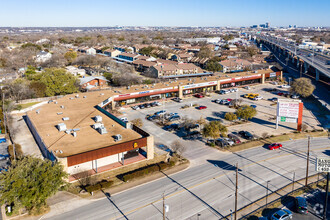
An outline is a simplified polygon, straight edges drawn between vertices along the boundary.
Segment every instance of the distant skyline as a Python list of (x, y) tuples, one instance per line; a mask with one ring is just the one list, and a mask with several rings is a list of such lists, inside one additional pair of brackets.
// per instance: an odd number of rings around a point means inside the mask
[(303, 26), (317, 26), (330, 27), (330, 0), (319, 0), (315, 1), (299, 0), (233, 0), (229, 1), (217, 0), (152, 0), (127, 0), (123, 1), (101, 0), (34, 0), (0, 0), (0, 27), (94, 27), (113, 26), (117, 25), (122, 26), (234, 26), (238, 27), (243, 26), (249, 26), (269, 22), (271, 27), (292, 25)]

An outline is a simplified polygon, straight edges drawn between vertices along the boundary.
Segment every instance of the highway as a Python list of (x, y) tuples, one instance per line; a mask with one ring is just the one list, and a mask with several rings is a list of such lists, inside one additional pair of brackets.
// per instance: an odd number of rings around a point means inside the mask
[[(210, 154), (197, 165), (191, 167), (181, 172), (162, 178), (157, 180), (99, 200), (91, 202), (87, 204), (54, 216), (45, 215), (42, 219), (139, 219), (162, 219), (162, 195), (165, 194), (165, 202), (169, 207), (169, 211), (166, 215), (166, 219), (220, 219), (224, 216), (230, 214), (230, 209), (234, 210), (235, 165), (237, 162), (239, 166), (238, 185), (238, 208), (242, 207), (266, 195), (266, 182), (270, 180), (269, 187), (269, 191), (274, 191), (290, 183), (295, 171), (296, 179), (300, 179), (305, 176), (306, 166), (307, 139), (303, 139), (287, 142), (283, 142), (283, 148), (272, 151), (263, 146), (258, 147), (235, 153), (224, 152), (215, 154)], [(327, 138), (313, 138), (311, 141), (310, 174), (315, 174), (315, 160), (316, 156), (329, 156), (330, 146), (330, 140)]]
[(294, 54), (298, 57), (303, 60), (310, 65), (314, 67), (324, 74), (328, 77), (330, 77), (330, 65), (326, 65), (328, 60), (330, 60), (330, 57), (322, 54), (321, 53), (317, 53), (310, 50), (304, 49), (300, 49), (293, 44), (291, 44), (282, 40), (277, 39), (272, 37), (262, 36), (258, 36), (262, 39), (269, 42), (277, 45), (283, 48), (284, 48)]

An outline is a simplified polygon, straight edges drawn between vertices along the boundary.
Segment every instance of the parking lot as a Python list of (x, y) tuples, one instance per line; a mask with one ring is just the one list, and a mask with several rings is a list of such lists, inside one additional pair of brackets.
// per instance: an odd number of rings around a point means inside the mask
[[(288, 92), (288, 88), (279, 88), (279, 86), (266, 83), (267, 84), (251, 86), (249, 90), (240, 87), (237, 92), (230, 93), (221, 95), (216, 93), (212, 93), (208, 97), (198, 98), (191, 96), (183, 99), (181, 103), (170, 100), (164, 102), (160, 101), (161, 106), (147, 108), (135, 110), (131, 108), (124, 108), (120, 109), (124, 116), (130, 121), (137, 118), (141, 118), (144, 124), (143, 128), (155, 136), (155, 140), (160, 142), (164, 141), (168, 144), (176, 138), (178, 138), (178, 136), (166, 131), (154, 122), (146, 120), (146, 115), (152, 115), (158, 111), (164, 110), (168, 113), (176, 113), (182, 118), (186, 117), (194, 120), (198, 120), (202, 117), (209, 121), (219, 120), (228, 127), (228, 133), (233, 132), (237, 132), (244, 130), (251, 132), (255, 137), (262, 136), (264, 132), (270, 135), (277, 135), (291, 132), (296, 130), (296, 123), (279, 123), (278, 129), (275, 128), (276, 103), (269, 100), (273, 98), (284, 99), (291, 99), (277, 94), (280, 92)], [(237, 97), (243, 100), (241, 105), (255, 105), (257, 110), (257, 115), (251, 120), (246, 123), (233, 125), (233, 123), (224, 119), (225, 112), (235, 112), (235, 108), (229, 108), (229, 106), (216, 103), (211, 101), (217, 99), (234, 99)], [(303, 123), (307, 125), (309, 130), (317, 129), (321, 129), (318, 122), (311, 112), (305, 109), (304, 108), (303, 117)], [(257, 101), (241, 97), (247, 93), (258, 93), (263, 99)], [(270, 92), (265, 90), (274, 89), (277, 88), (277, 92)], [(198, 109), (199, 106), (206, 106), (206, 109)], [(192, 106), (187, 108), (181, 108), (186, 105)], [(181, 120), (173, 122), (174, 123), (180, 123)]]

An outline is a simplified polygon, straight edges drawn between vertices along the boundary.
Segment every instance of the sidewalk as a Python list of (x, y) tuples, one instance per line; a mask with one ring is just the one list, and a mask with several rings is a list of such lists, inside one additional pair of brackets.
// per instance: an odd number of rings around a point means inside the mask
[[(242, 208), (238, 210), (237, 215), (238, 219), (245, 218), (246, 218), (254, 212), (258, 210), (259, 208), (264, 207), (265, 209), (266, 201), (265, 197), (263, 197), (255, 202)], [(286, 195), (292, 191), (292, 183), (285, 187), (273, 193), (268, 195), (268, 204), (269, 204), (278, 199)], [(294, 190), (296, 190), (305, 186), (305, 179), (301, 179), (303, 180), (296, 181), (294, 184)], [(318, 177), (319, 176), (315, 175), (308, 178), (308, 184), (313, 183), (317, 181)], [(225, 219), (230, 219), (230, 215), (229, 215), (225, 217), (227, 218)]]

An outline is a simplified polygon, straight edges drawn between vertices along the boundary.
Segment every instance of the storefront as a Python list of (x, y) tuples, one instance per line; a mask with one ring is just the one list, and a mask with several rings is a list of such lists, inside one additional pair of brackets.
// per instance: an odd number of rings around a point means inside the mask
[(216, 90), (217, 81), (210, 81), (212, 82), (202, 83), (196, 84), (186, 85), (182, 87), (184, 96), (189, 95), (200, 93), (207, 93), (212, 92)]

